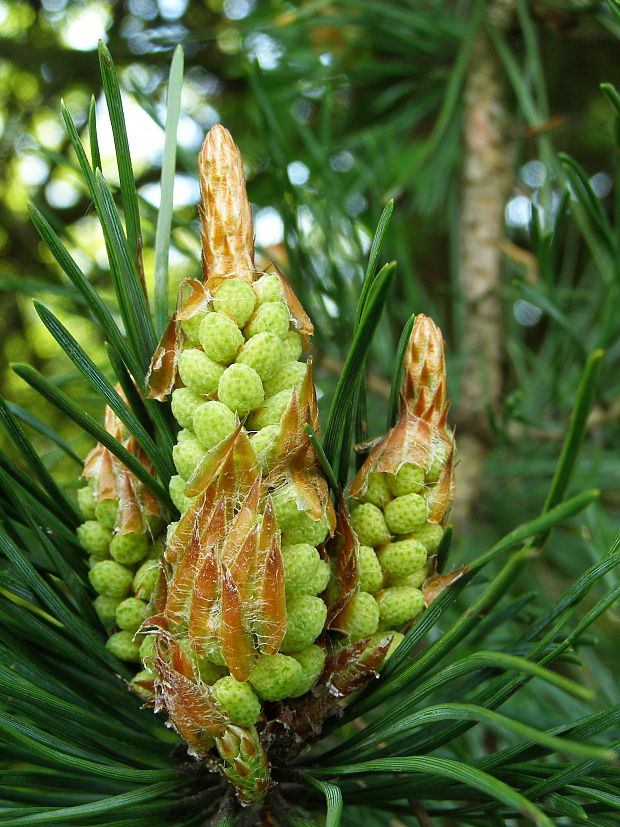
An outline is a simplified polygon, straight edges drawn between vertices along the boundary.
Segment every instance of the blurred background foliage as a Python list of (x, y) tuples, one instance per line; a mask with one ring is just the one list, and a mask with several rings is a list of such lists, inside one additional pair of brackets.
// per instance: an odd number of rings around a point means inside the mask
[[(8, 367), (12, 360), (32, 363), (92, 413), (101, 416), (99, 404), (38, 319), (30, 301), (34, 295), (52, 308), (103, 370), (110, 369), (78, 295), (61, 273), (27, 218), (28, 199), (44, 213), (95, 285), (113, 301), (103, 240), (58, 111), (61, 97), (85, 133), (92, 93), (95, 97), (104, 175), (117, 183), (111, 131), (105, 120), (96, 50), (98, 38), (106, 40), (120, 73), (130, 144), (142, 207), (146, 277), (151, 282), (169, 59), (176, 44), (183, 43), (186, 67), (179, 134), (171, 263), (171, 307), (179, 280), (199, 273), (196, 155), (205, 131), (220, 120), (231, 130), (245, 157), (258, 249), (282, 266), (314, 321), (317, 374), (324, 414), (350, 340), (355, 306), (374, 226), (389, 197), (397, 202), (382, 256), (398, 260), (399, 276), (368, 365), (368, 436), (383, 432), (394, 350), (403, 323), (412, 312), (428, 312), (442, 325), (447, 341), (454, 420), (463, 447), (457, 480), (455, 561), (460, 562), (538, 511), (546, 495), (586, 357), (597, 346), (607, 350), (603, 378), (572, 487), (600, 487), (602, 499), (568, 528), (558, 530), (544, 555), (514, 586), (514, 596), (534, 589), (552, 598), (607, 549), (620, 512), (620, 327), (617, 300), (620, 271), (620, 195), (616, 179), (618, 115), (598, 86), (616, 81), (620, 17), (613, 2), (497, 0), (358, 0), (351, 2), (132, 0), (115, 3), (0, 0), (0, 321), (3, 342), (0, 391), (28, 414), (37, 446), (54, 475), (75, 486), (80, 467), (48, 439), (32, 416), (53, 425), (81, 458), (90, 446), (84, 434), (42, 403)], [(582, 651), (589, 681), (597, 687), (601, 706), (617, 698), (614, 657), (619, 618), (612, 613), (596, 627), (597, 643)], [(583, 167), (582, 185), (561, 161), (558, 153), (567, 152)], [(575, 199), (585, 182), (594, 205), (590, 211)], [(489, 300), (489, 315), (476, 310)]]

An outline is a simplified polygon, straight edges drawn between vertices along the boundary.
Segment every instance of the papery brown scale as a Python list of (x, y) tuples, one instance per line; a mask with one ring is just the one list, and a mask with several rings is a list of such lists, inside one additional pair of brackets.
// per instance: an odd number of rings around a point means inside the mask
[(244, 623), (243, 609), (238, 588), (227, 568), (223, 565), (221, 608), (221, 617), (219, 639), (222, 654), (232, 676), (239, 681), (246, 681), (249, 677), (250, 669), (255, 659), (255, 652)]
[(366, 647), (359, 657), (360, 663), (364, 669), (369, 671), (373, 674), (378, 677), (381, 668), (383, 664), (388, 651), (394, 639), (394, 635), (386, 632), (384, 637), (379, 644), (371, 648)]
[(307, 369), (302, 383), (299, 389), (299, 399), (300, 405), (306, 414), (305, 421), (312, 425), (314, 429), (318, 434), (319, 417), (318, 404), (316, 394), (316, 390), (313, 377), (313, 361), (310, 356), (307, 361)]
[(164, 558), (170, 565), (174, 567), (188, 546), (194, 534), (195, 528), (197, 521), (197, 514), (202, 510), (202, 502), (198, 502), (193, 504), (182, 514), (174, 531), (167, 541), (164, 553)]
[(175, 530), (169, 539), (165, 550), (164, 557), (173, 567), (180, 560), (197, 532), (200, 542), (203, 542), (203, 534), (201, 533), (214, 517), (218, 508), (222, 508), (221, 499), (216, 489), (209, 488), (202, 496), (189, 506), (181, 516)]
[(248, 766), (243, 763), (242, 759), (235, 758), (232, 762), (236, 772), (242, 778), (246, 778), (250, 776), (251, 770)]
[(185, 552), (177, 561), (173, 575), (168, 586), (168, 593), (165, 610), (165, 614), (173, 621), (180, 622), (187, 619), (189, 608), (189, 602), (194, 579), (196, 574), (201, 550), (198, 538), (195, 533), (191, 542)]
[(444, 575), (434, 575), (427, 579), (422, 589), (426, 607), (428, 607), (440, 594), (459, 580), (465, 575), (470, 567), (464, 566)]
[(350, 522), (348, 510), (342, 493), (340, 493), (338, 503), (338, 517), (335, 536), (327, 543), (326, 550), (333, 570), (328, 592), (328, 609), (325, 628), (343, 632), (347, 632), (346, 615), (346, 609), (357, 589), (359, 581), (358, 560), (359, 542)]
[(108, 449), (103, 448), (98, 469), (98, 475), (95, 484), (95, 495), (98, 502), (109, 499), (115, 499), (117, 495), (113, 461), (113, 456)]
[(241, 428), (236, 440), (234, 441), (231, 456), (233, 463), (232, 469), (236, 477), (236, 482), (238, 489), (245, 495), (255, 483), (260, 475), (256, 460), (256, 456), (248, 435), (245, 429)]
[(143, 678), (145, 679), (135, 680), (135, 678), (129, 686), (132, 688), (132, 684), (141, 688), (149, 692), (154, 692), (155, 678)]
[[(114, 412), (109, 406), (106, 406), (104, 416), (104, 426), (107, 432), (114, 437), (117, 441), (122, 442), (124, 427), (120, 420)], [(118, 384), (115, 389), (119, 392), (124, 401), (127, 401)]]
[(244, 629), (248, 630), (250, 626), (250, 601), (252, 597), (256, 575), (257, 563), (257, 544), (259, 528), (256, 524), (251, 527), (242, 543), (233, 551), (233, 555), (225, 564), (236, 586), (241, 602)]
[(312, 375), (312, 365), (310, 359), (304, 380), (299, 389), (295, 388), (288, 406), (281, 420), (279, 432), (274, 445), (273, 453), (278, 459), (265, 481), (267, 489), (273, 489), (286, 482), (293, 483), (298, 493), (298, 505), (314, 520), (319, 520), (326, 514), (331, 532), (335, 525), (335, 513), (329, 497), (329, 490), (318, 459), (304, 426), (308, 422), (318, 433), (318, 411)]
[(446, 372), (443, 339), (440, 330), (430, 318), (421, 314), (416, 318), (404, 360), (405, 378), (403, 384), (404, 397), (409, 401), (411, 410), (436, 427), (447, 403)]
[(429, 492), (427, 496), (427, 501), (429, 509), (428, 516), (429, 522), (441, 524), (446, 516), (450, 505), (454, 498), (455, 486), (453, 463), (454, 461), (454, 454), (453, 445), (451, 445), (449, 455), (444, 468), (437, 483)]
[(143, 514), (147, 516), (161, 515), (161, 508), (158, 501), (145, 485), (141, 485), (139, 489), (139, 498)]
[(117, 462), (115, 470), (117, 498), (119, 504), (116, 525), (121, 534), (134, 533), (144, 533), (146, 526), (141, 507), (135, 489), (135, 478), (121, 463)]
[(311, 321), (290, 285), (278, 268), (272, 264), (273, 269), (278, 277), (281, 285), (285, 303), (293, 320), (294, 327), (301, 335), (307, 345), (308, 338), (314, 334), (314, 328)]
[(284, 473), (290, 464), (295, 461), (295, 457), (304, 446), (301, 430), (304, 421), (300, 415), (300, 408), (297, 388), (295, 388), (285, 411), (280, 421), (278, 433), (274, 443), (273, 454), (275, 458), (276, 472), (271, 474), (271, 478)]
[(377, 676), (391, 642), (389, 636), (370, 652), (366, 652), (368, 641), (363, 640), (349, 646), (327, 661), (319, 682), (325, 686), (330, 694), (335, 697), (342, 698), (356, 691), (369, 680)]
[[(85, 460), (82, 476), (93, 479), (95, 498), (97, 502), (114, 499), (119, 501), (119, 510), (115, 527), (122, 533), (142, 533), (146, 528), (144, 518), (146, 514), (159, 514), (161, 510), (158, 502), (150, 492), (143, 494), (144, 487), (135, 476), (122, 462), (99, 442), (89, 453)], [(129, 433), (108, 405), (105, 410), (105, 429), (132, 454), (150, 474), (154, 475), (154, 466), (133, 435)], [(126, 400), (121, 388), (117, 385), (116, 390), (124, 401)]]
[(226, 534), (226, 529), (229, 522), (228, 516), (229, 508), (229, 504), (225, 497), (220, 496), (210, 511), (206, 513), (199, 525), (201, 547), (209, 546), (213, 547), (218, 557), (221, 555), (221, 547)]
[(162, 335), (153, 355), (146, 378), (147, 398), (162, 401), (172, 392), (176, 381), (177, 373), (177, 362), (182, 340), (180, 327), (173, 318), (168, 323)]
[(230, 492), (237, 491), (245, 493), (252, 487), (258, 475), (255, 455), (247, 434), (238, 421), (235, 431), (208, 452), (184, 488), (185, 496), (192, 497), (202, 494), (217, 476), (221, 477), (222, 485)]
[(150, 614), (142, 623), (138, 630), (139, 633), (144, 634), (157, 636), (170, 634), (169, 629), (169, 620), (162, 612)]
[(202, 505), (197, 521), (202, 542), (212, 542), (214, 537), (223, 538), (223, 527), (229, 516), (229, 499), (232, 493), (224, 486), (222, 477), (217, 477), (205, 490), (199, 499)]
[(188, 635), (193, 649), (198, 652), (204, 651), (206, 642), (216, 642), (217, 636), (217, 602), (220, 590), (220, 565), (214, 550), (210, 548), (204, 554), (194, 582), (190, 602), (190, 609), (188, 627)]
[(292, 468), (289, 473), (289, 479), (295, 487), (297, 494), (297, 502), (303, 506), (302, 510), (306, 511), (309, 517), (315, 521), (320, 520), (324, 516), (326, 502), (312, 477), (304, 473), (302, 469)]
[(124, 439), (124, 444), (128, 451), (151, 473), (155, 470), (155, 467), (135, 437), (131, 433), (125, 441)]
[(412, 413), (406, 403), (405, 409), (397, 423), (384, 437), (380, 438), (370, 453), (351, 484), (350, 495), (359, 500), (365, 492), (370, 474), (379, 472), (396, 473), (403, 463), (410, 462), (423, 467), (428, 467), (431, 455), (431, 448), (434, 431), (432, 426)]
[[(262, 752), (260, 743), (256, 736), (256, 732), (253, 727), (252, 730), (246, 729), (243, 733), (240, 739), (240, 755), (245, 759), (253, 759), (259, 755)], [(251, 732), (253, 737), (249, 737)]]
[(448, 423), (447, 421), (449, 409), (450, 408), (449, 403), (446, 403), (437, 421), (437, 426), (440, 432), (449, 432), (448, 427)]
[(155, 615), (163, 614), (167, 599), (168, 582), (163, 567), (160, 567), (158, 578), (150, 605), (152, 613)]
[[(206, 306), (209, 298), (200, 282), (194, 279), (188, 279), (180, 284), (178, 294), (176, 312), (167, 324), (153, 355), (146, 378), (147, 397), (163, 402), (172, 391), (176, 383), (178, 358), (181, 351), (184, 336), (181, 325), (181, 321), (190, 318)], [(186, 286), (192, 291), (187, 299), (183, 299), (183, 293)]]
[[(255, 534), (258, 528), (256, 521), (258, 514), (258, 507), (260, 492), (260, 477), (257, 477), (249, 492), (244, 499), (232, 523), (227, 529), (222, 549), (222, 560), (228, 567), (236, 581), (239, 582), (237, 572), (240, 567), (247, 567), (251, 560), (247, 557), (248, 551), (243, 552), (244, 545), (251, 531)], [(238, 562), (238, 557), (244, 557), (242, 563)]]
[(256, 612), (255, 628), (258, 641), (258, 647), (261, 652), (268, 655), (276, 654), (279, 650), (286, 632), (287, 622), (284, 571), (281, 550), (276, 544), (271, 546), (261, 568), (258, 605)]
[(271, 655), (278, 652), (286, 631), (287, 624), (284, 567), (281, 552), (279, 534), (271, 501), (269, 498), (265, 508), (259, 539), (258, 552), (259, 564), (255, 592), (255, 604), (253, 608), (253, 627), (258, 643), (258, 648), (261, 653)]
[(241, 156), (228, 131), (219, 124), (209, 131), (202, 146), (198, 161), (202, 204), (199, 210), (202, 225), (201, 232), (205, 279), (214, 276), (234, 273), (240, 276), (252, 272), (254, 268), (253, 234), (251, 209), (247, 196)]
[[(176, 322), (184, 321), (192, 317), (198, 313), (206, 309), (211, 296), (207, 292), (203, 283), (196, 279), (188, 278), (180, 284), (177, 305), (177, 309), (174, 318)], [(187, 298), (183, 299), (183, 292), (185, 287), (189, 287), (191, 292)]]
[(312, 360), (309, 358), (303, 382), (299, 388), (294, 388), (290, 401), (281, 419), (278, 434), (275, 441), (273, 453), (276, 458), (274, 470), (268, 475), (267, 482), (270, 487), (276, 487), (293, 467), (302, 468), (318, 467), (318, 462), (308, 436), (304, 428), (304, 424), (310, 424), (318, 433), (318, 410), (312, 375)]
[(215, 737), (224, 732), (230, 721), (216, 704), (209, 689), (187, 678), (164, 661), (158, 660), (156, 664), (157, 671), (156, 690), (161, 691), (162, 700), (178, 733), (200, 755), (205, 755), (212, 744), (205, 744), (205, 734)]
[(209, 450), (188, 481), (184, 489), (185, 496), (192, 497), (198, 496), (206, 490), (221, 470), (222, 466), (228, 455), (241, 427), (242, 426), (238, 425), (236, 431), (220, 443), (213, 448)]
[(170, 664), (173, 669), (185, 677), (191, 680), (195, 680), (195, 668), (191, 660), (183, 649), (178, 645), (176, 641), (173, 641), (172, 650), (170, 656)]
[(101, 443), (98, 443), (87, 455), (84, 461), (83, 468), (81, 476), (87, 478), (93, 478), (97, 476), (103, 454), (106, 449)]

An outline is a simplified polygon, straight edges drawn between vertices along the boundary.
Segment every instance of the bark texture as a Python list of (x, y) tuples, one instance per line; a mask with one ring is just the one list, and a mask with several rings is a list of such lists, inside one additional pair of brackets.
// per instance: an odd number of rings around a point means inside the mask
[[(460, 427), (459, 462), (457, 468), (458, 494), (453, 513), (454, 522), (461, 523), (466, 520), (479, 491), (489, 442), (488, 411), (498, 408), (502, 387), (503, 328), (500, 290), (501, 260), (505, 205), (512, 177), (512, 160), (507, 138), (503, 77), (492, 44), (484, 26), (477, 36), (464, 89), (465, 110), (463, 139), (464, 145), (460, 234), (460, 286), (465, 309), (464, 339), (462, 346), (464, 361), (457, 418)], [(513, 0), (499, 0), (489, 4), (488, 23), (505, 31), (512, 16)]]

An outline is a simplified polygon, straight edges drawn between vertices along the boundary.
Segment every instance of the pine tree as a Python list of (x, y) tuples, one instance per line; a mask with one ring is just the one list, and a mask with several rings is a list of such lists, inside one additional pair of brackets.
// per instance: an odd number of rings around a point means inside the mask
[[(1, 824), (178, 824), (316, 823), (326, 806), (326, 823), (372, 822), (500, 824), (526, 818), (534, 823), (617, 824), (617, 707), (588, 709), (591, 692), (563, 673), (590, 626), (616, 601), (619, 589), (605, 578), (620, 561), (620, 537), (561, 594), (542, 605), (529, 596), (505, 598), (517, 574), (544, 550), (552, 530), (597, 500), (595, 489), (566, 496), (599, 381), (603, 354), (598, 348), (587, 357), (549, 490), (536, 517), (520, 525), (457, 569), (450, 564), (451, 528), (443, 528), (452, 494), (453, 435), (448, 423), (442, 336), (424, 315), (409, 320), (393, 350), (393, 371), (385, 437), (353, 460), (352, 448), (363, 430), (366, 361), (397, 273), (392, 262), (378, 269), (382, 243), (394, 206), (390, 201), (379, 222), (353, 319), (353, 338), (335, 389), (321, 440), (307, 370), (300, 389), (291, 390), (284, 416), (303, 410), (293, 427), (274, 435), (276, 450), (288, 436), (298, 438), (298, 477), (328, 497), (304, 527), (326, 520), (316, 544), (331, 568), (326, 635), (312, 637), (328, 649), (327, 667), (308, 676), (310, 688), (289, 703), (300, 683), (279, 698), (263, 689), (260, 726), (248, 721), (255, 713), (242, 669), (258, 656), (277, 657), (283, 626), (277, 622), (279, 562), (288, 570), (274, 525), (288, 513), (275, 494), (261, 506), (260, 532), (246, 525), (242, 550), (250, 536), (273, 564), (269, 578), (261, 572), (254, 583), (270, 583), (263, 624), (271, 629), (270, 653), (241, 650), (243, 619), (230, 637), (217, 633), (231, 681), (197, 698), (190, 693), (209, 684), (188, 652), (170, 646), (170, 589), (191, 601), (199, 592), (183, 590), (180, 562), (205, 538), (182, 533), (191, 516), (212, 506), (206, 529), (217, 529), (216, 505), (240, 509), (232, 518), (239, 531), (244, 507), (256, 518), (259, 487), (241, 420), (264, 399), (246, 400), (250, 375), (262, 370), (281, 344), (239, 357), (251, 339), (274, 331), (256, 326), (256, 294), (247, 282), (221, 306), (248, 335), (233, 350), (246, 375), (241, 383), (219, 387), (227, 369), (216, 371), (219, 401), (198, 399), (195, 408), (229, 399), (238, 414), (210, 446), (198, 444), (199, 469), (175, 475), (173, 448), (187, 405), (165, 401), (176, 380), (181, 336), (192, 337), (192, 320), (212, 297), (216, 316), (219, 284), (197, 281), (193, 297), (198, 313), (179, 312), (168, 327), (167, 239), (170, 233), (176, 121), (181, 79), (179, 51), (173, 64), (162, 196), (155, 247), (158, 252), (154, 297), (147, 295), (142, 263), (141, 219), (114, 63), (105, 46), (100, 47), (102, 79), (115, 136), (122, 212), (100, 170), (95, 118), (89, 122), (90, 160), (67, 109), (62, 114), (105, 239), (116, 303), (105, 302), (83, 274), (51, 222), (33, 205), (30, 215), (40, 235), (78, 292), (106, 343), (109, 366), (104, 372), (48, 308), (35, 304), (45, 326), (110, 410), (102, 424), (30, 365), (13, 365), (15, 372), (98, 443), (86, 467), (96, 469), (94, 486), (80, 489), (79, 503), (54, 480), (30, 442), (13, 407), (2, 400), (0, 415), (18, 460), (1, 455), (2, 645), (4, 783), (0, 797)], [(143, 621), (144, 585), (130, 566), (143, 566), (165, 523), (174, 524), (181, 510), (185, 515), (172, 530), (146, 624), (157, 631), (154, 653), (146, 654), (140, 679), (132, 633)], [(615, 237), (580, 166), (564, 160), (585, 228), (618, 267)], [(543, 687), (547, 697), (572, 713), (563, 725), (549, 728), (527, 721), (528, 699)], [(197, 372), (186, 357), (180, 368), (184, 389), (208, 380), (205, 350), (202, 326), (200, 319)], [(221, 576), (228, 589), (227, 617), (242, 618), (241, 583), (232, 560)], [(216, 238), (247, 209), (237, 200), (237, 213), (205, 213), (206, 230)], [(276, 336), (282, 341), (306, 324), (279, 277), (268, 288), (283, 291), (293, 324)], [(104, 598), (136, 601), (102, 620), (92, 585)], [(482, 755), (474, 739), (480, 725), (498, 734)], [(524, 714), (507, 716), (497, 709), (517, 696)], [(141, 708), (153, 689), (163, 713)], [(106, 468), (111, 469), (114, 496), (102, 496)], [(557, 240), (558, 228), (538, 237), (542, 249)], [(383, 617), (381, 634), (375, 639), (374, 605)], [(609, 85), (605, 93), (620, 116), (617, 93)], [(253, 303), (246, 318), (238, 316), (245, 299)], [(85, 550), (100, 558), (89, 571)], [(177, 475), (186, 483), (182, 490), (168, 485)], [(98, 576), (110, 553), (114, 567)], [(243, 220), (245, 251), (252, 245)], [(404, 639), (392, 629), (407, 623)], [(347, 505), (360, 501), (349, 519)]]

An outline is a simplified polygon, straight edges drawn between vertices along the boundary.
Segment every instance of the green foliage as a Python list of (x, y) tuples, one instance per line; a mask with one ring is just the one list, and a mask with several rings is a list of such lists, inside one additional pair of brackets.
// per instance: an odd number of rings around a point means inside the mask
[[(620, 742), (616, 687), (608, 685), (593, 698), (577, 669), (598, 656), (591, 631), (620, 593), (611, 575), (620, 561), (620, 536), (613, 539), (591, 481), (608, 488), (617, 441), (599, 451), (588, 436), (595, 399), (612, 402), (618, 385), (611, 375), (619, 356), (615, 317), (620, 258), (617, 244), (619, 215), (608, 217), (579, 163), (561, 155), (567, 178), (553, 181), (561, 200), (551, 221), (534, 212), (528, 235), (541, 277), (531, 286), (519, 271), (508, 293), (532, 302), (547, 313), (548, 336), (534, 348), (512, 324), (508, 352), (515, 387), (529, 391), (494, 423), (498, 441), (486, 509), (511, 495), (497, 480), (516, 479), (529, 486), (518, 508), (502, 505), (486, 534), (477, 530), (461, 547), (468, 567), (416, 622), (378, 680), (354, 697), (342, 719), (328, 722), (328, 736), (277, 779), (294, 790), (294, 808), (273, 792), (272, 812), (282, 823), (315, 824), (326, 806), (326, 824), (412, 822), (418, 812), (436, 822), (483, 825), (527, 818), (535, 824), (618, 824), (618, 772), (614, 762)], [(72, 499), (37, 453), (18, 420), (51, 439), (62, 455), (76, 461), (75, 446), (24, 408), (1, 402), (0, 420), (16, 450), (0, 454), (0, 687), (0, 730), (4, 765), (0, 772), (0, 824), (154, 825), (234, 824), (221, 779), (191, 760), (163, 722), (126, 690), (126, 668), (104, 648), (105, 637), (92, 610), (86, 565), (74, 534), (79, 517)], [(414, 139), (399, 164), (354, 171), (360, 181), (343, 186), (328, 162), (337, 138), (330, 131), (335, 99), (326, 94), (317, 104), (319, 129), (299, 119), (290, 134), (274, 114), (289, 92), (275, 76), (249, 69), (254, 123), (266, 126), (263, 151), (278, 164), (274, 197), (280, 199), (295, 282), (330, 348), (346, 333), (352, 342), (334, 390), (326, 380), (329, 414), (323, 445), (316, 443), (334, 491), (347, 480), (353, 438), (366, 429), (359, 411), (380, 407), (370, 426), (382, 428), (385, 411), (393, 422), (407, 327), (396, 350), (389, 321), (401, 323), (411, 309), (428, 309), (426, 292), (404, 255), (404, 276), (395, 289), (393, 264), (376, 270), (383, 236), (390, 253), (405, 250), (407, 204), (396, 208), (389, 236), (390, 201), (380, 220), (365, 278), (343, 276), (341, 255), (332, 252), (317, 264), (316, 249), (300, 230), (298, 206), (309, 206), (324, 238), (350, 236), (359, 268), (358, 224), (344, 209), (347, 194), (366, 178), (369, 191), (403, 193), (412, 179), (430, 213), (450, 203), (449, 183), (457, 169), (458, 113), (464, 72), (484, 4), (463, 5), (461, 17), (441, 16), (442, 2), (428, 8), (362, 2), (334, 13), (318, 4), (319, 20), (302, 8), (283, 40), (323, 23), (345, 32), (352, 23), (372, 37), (347, 74), (367, 96), (364, 122), (352, 125), (347, 144), (369, 155), (386, 145), (388, 135), (410, 133), (435, 111), (432, 133)], [(105, 342), (108, 363), (104, 368), (51, 311), (37, 302), (37, 312), (65, 354), (91, 384), (99, 410), (109, 404), (155, 464), (158, 479), (151, 477), (78, 401), (30, 365), (14, 366), (15, 372), (94, 439), (103, 443), (165, 501), (173, 433), (166, 405), (139, 399), (130, 376), (142, 391), (148, 363), (168, 308), (166, 253), (172, 203), (171, 169), (181, 73), (179, 52), (171, 72), (170, 107), (156, 247), (155, 317), (151, 312), (142, 263), (142, 216), (150, 212), (139, 196), (130, 156), (119, 86), (109, 51), (100, 47), (101, 71), (114, 134), (122, 212), (102, 174), (94, 105), (88, 111), (90, 162), (68, 109), (62, 113), (85, 186), (103, 229), (114, 296), (94, 287), (68, 250), (69, 234), (48, 210), (31, 206), (32, 221), (74, 289), (55, 295), (90, 314), (98, 342)], [(517, 7), (532, 79), (517, 65), (506, 36), (493, 33), (498, 52), (528, 124), (546, 116), (544, 78), (529, 10), (523, 2)], [(316, 192), (296, 193), (284, 175), (292, 133), (311, 165)], [(511, 446), (510, 424), (569, 427), (562, 443)], [(364, 378), (373, 357), (393, 374), (389, 403), (366, 405)], [(556, 588), (523, 593), (514, 586), (537, 557), (548, 557)], [(434, 74), (406, 65), (412, 41), (425, 42), (428, 55), (445, 54)], [(295, 72), (335, 86), (336, 72), (315, 74), (316, 56), (305, 50)], [(338, 58), (342, 70), (358, 53), (358, 28)], [(541, 140), (541, 153), (558, 170), (549, 141)], [(619, 116), (617, 92), (608, 84), (603, 91)], [(452, 532), (446, 532), (439, 554), (445, 565)], [(582, 301), (595, 273), (598, 287), (592, 301)], [(598, 390), (604, 356), (598, 348), (608, 349), (605, 383)], [(388, 299), (405, 292), (407, 313)], [(114, 390), (115, 380), (124, 388), (127, 405)], [(329, 314), (329, 299), (338, 303), (338, 318)], [(513, 465), (497, 470), (507, 453)], [(352, 724), (363, 714), (364, 729)]]

